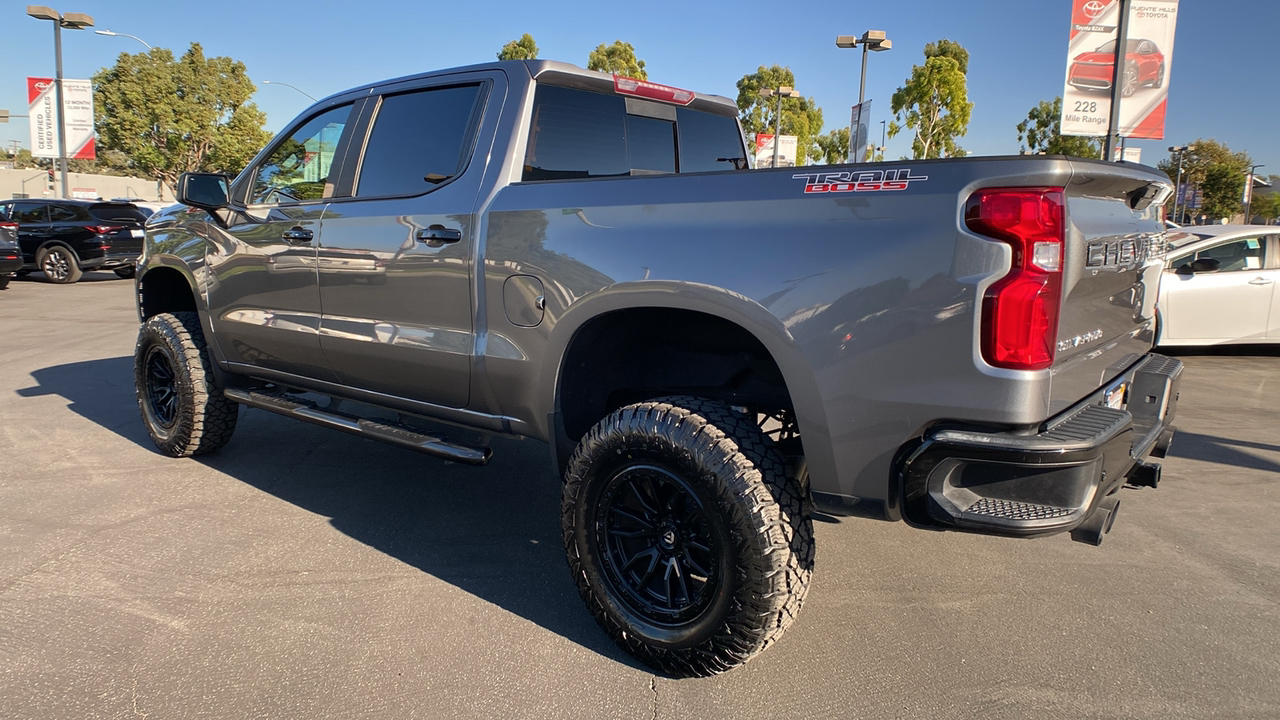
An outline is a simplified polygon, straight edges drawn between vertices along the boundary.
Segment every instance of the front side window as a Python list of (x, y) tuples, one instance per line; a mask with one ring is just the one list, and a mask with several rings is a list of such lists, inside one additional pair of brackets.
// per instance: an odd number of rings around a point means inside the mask
[(1261, 270), (1266, 267), (1265, 246), (1267, 237), (1253, 237), (1240, 239), (1214, 246), (1177, 258), (1170, 263), (1177, 270), (1190, 270), (1190, 264), (1198, 260), (1212, 259), (1218, 262), (1218, 272)]
[(12, 207), (12, 221), (20, 223), (44, 223), (48, 221), (47, 205), (43, 203), (17, 202)]
[(334, 162), (336, 150), (350, 115), (351, 104), (330, 109), (312, 118), (292, 132), (288, 138), (278, 144), (256, 169), (249, 199), (249, 204), (278, 204), (323, 199), (331, 190), (330, 171)]
[(376, 114), (361, 164), (356, 196), (365, 197), (420, 194), (451, 178), (461, 171), (469, 157), (472, 136), (477, 117), (477, 101), (480, 95), (481, 85), (467, 85), (404, 93), (383, 97)]

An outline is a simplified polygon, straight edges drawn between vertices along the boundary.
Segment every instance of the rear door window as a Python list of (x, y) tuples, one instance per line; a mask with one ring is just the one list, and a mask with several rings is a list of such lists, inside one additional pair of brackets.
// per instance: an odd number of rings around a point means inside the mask
[(470, 155), (475, 128), (478, 124), (482, 85), (475, 84), (415, 91), (383, 97), (377, 111), (361, 163), (355, 196), (364, 197), (415, 195), (425, 192), (457, 175), (465, 167)]
[(65, 205), (55, 204), (49, 206), (49, 210), (50, 222), (57, 223), (91, 223), (93, 218), (84, 206), (76, 205)]

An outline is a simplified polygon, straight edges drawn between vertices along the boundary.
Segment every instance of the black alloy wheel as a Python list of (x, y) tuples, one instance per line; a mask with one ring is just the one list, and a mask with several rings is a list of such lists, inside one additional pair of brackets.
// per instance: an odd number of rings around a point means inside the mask
[(226, 444), (234, 433), (239, 407), (225, 396), (214, 371), (197, 313), (189, 312), (163, 313), (148, 318), (141, 326), (135, 351), (134, 371), (135, 391), (140, 412), (149, 435), (158, 449), (173, 457), (186, 457), (213, 452)]
[(746, 662), (777, 640), (796, 618), (809, 587), (814, 559), (813, 533), (802, 482), (789, 477), (781, 455), (758, 426), (755, 413), (738, 411), (713, 400), (679, 395), (621, 407), (602, 420), (581, 439), (566, 471), (561, 507), (563, 535), (568, 563), (580, 594), (599, 626), (627, 651), (661, 672), (680, 677), (704, 676), (724, 672)]
[(144, 361), (145, 409), (150, 421), (163, 428), (172, 428), (176, 419), (178, 398), (177, 392), (176, 375), (167, 355), (162, 348), (153, 345), (148, 352)]
[(601, 553), (607, 578), (631, 610), (656, 624), (669, 625), (688, 622), (705, 611), (721, 582), (722, 563), (713, 550), (722, 541), (714, 531), (702, 501), (683, 479), (665, 468), (644, 463), (625, 466), (607, 482), (597, 507), (595, 537), (604, 542)]

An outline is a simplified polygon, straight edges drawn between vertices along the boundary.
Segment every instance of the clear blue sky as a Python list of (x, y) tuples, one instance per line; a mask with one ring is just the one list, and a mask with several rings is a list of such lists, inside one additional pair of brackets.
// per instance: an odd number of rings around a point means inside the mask
[[(781, 64), (795, 71), (797, 89), (823, 107), (827, 130), (847, 123), (849, 105), (856, 101), (860, 51), (836, 49), (834, 36), (882, 28), (893, 41), (894, 50), (870, 56), (867, 97), (874, 100), (875, 124), (887, 117), (890, 96), (921, 60), (924, 44), (947, 36), (970, 50), (969, 95), (975, 106), (968, 135), (959, 142), (973, 155), (1017, 153), (1016, 125), (1035, 103), (1063, 93), (1070, 0), (935, 0), (705, 3), (661, 1), (646, 3), (554, 2), (425, 2), (366, 0), (360, 3), (288, 0), (221, 0), (209, 3), (138, 0), (42, 0), (61, 12), (84, 12), (94, 16), (97, 28), (132, 34), (151, 44), (183, 52), (191, 42), (201, 42), (207, 55), (225, 55), (244, 62), (258, 89), (253, 100), (268, 114), (268, 128), (278, 130), (310, 101), (287, 87), (261, 84), (261, 80), (286, 81), (318, 97), (366, 82), (432, 69), (489, 61), (503, 44), (529, 31), (535, 37), (542, 57), (585, 65), (590, 49), (619, 38), (634, 44), (653, 81), (736, 98), (736, 81), (761, 65)], [(1165, 141), (1134, 141), (1150, 165), (1165, 155), (1165, 147), (1211, 136), (1267, 165), (1259, 173), (1280, 173), (1280, 102), (1275, 87), (1276, 42), (1280, 39), (1280, 0), (1181, 0), (1172, 71)], [(25, 77), (53, 75), (52, 23), (26, 17), (26, 2), (0, 2), (0, 108), (26, 113)], [(85, 31), (63, 32), (64, 74), (85, 79), (123, 53), (143, 50), (137, 41)], [(25, 119), (0, 125), (0, 142), (29, 144)], [(910, 154), (910, 141), (906, 132), (888, 141), (888, 158)]]

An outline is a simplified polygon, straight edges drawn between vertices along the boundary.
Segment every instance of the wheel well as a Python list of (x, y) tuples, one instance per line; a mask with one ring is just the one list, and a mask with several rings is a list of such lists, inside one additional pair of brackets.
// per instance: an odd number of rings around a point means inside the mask
[(140, 278), (138, 287), (140, 312), (143, 319), (149, 318), (158, 314), (198, 310), (193, 290), (184, 275), (176, 269), (162, 267), (150, 270)]
[(733, 322), (701, 312), (663, 308), (637, 308), (608, 313), (592, 320), (574, 336), (562, 365), (558, 397), (565, 438), (575, 444), (597, 421), (626, 404), (669, 395), (690, 395), (714, 399), (769, 415), (793, 412), (792, 403), (782, 373), (767, 349), (755, 336)]

